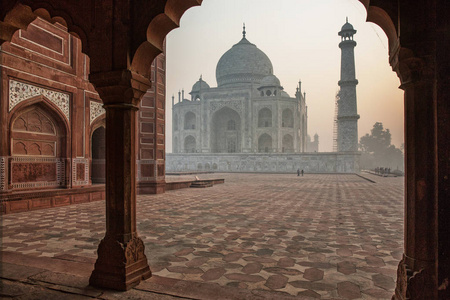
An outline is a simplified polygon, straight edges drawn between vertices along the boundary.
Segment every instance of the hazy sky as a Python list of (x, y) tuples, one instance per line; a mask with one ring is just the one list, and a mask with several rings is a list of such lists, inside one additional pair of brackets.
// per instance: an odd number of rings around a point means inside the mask
[(356, 0), (204, 0), (202, 5), (188, 10), (182, 17), (180, 28), (173, 30), (167, 37), (167, 132), (166, 151), (172, 152), (172, 94), (178, 99), (178, 90), (185, 88), (185, 98), (190, 99), (188, 93), (201, 74), (206, 82), (212, 87), (217, 87), (215, 75), (216, 66), (221, 56), (242, 38), (242, 23), (246, 24), (247, 39), (264, 52), (271, 60), (275, 75), (279, 78), (284, 89), (290, 96), (294, 96), (297, 83), (301, 78), (302, 90), (306, 92), (306, 103), (308, 107), (308, 135), (313, 136), (316, 132), (319, 136), (319, 152), (332, 151), (334, 106), (340, 73), (340, 50), (338, 46), (341, 38), (337, 35), (348, 16), (349, 21), (357, 31), (354, 38), (357, 43), (355, 50), (356, 76), (359, 82), (357, 89), (358, 112), (361, 117), (358, 124), (359, 137), (369, 132), (375, 122), (382, 122), (385, 128), (390, 128), (392, 135), (392, 143), (399, 147), (403, 141), (403, 93), (398, 87), (400, 82), (388, 63), (388, 44), (386, 35), (377, 25), (365, 22), (366, 14), (364, 7)]

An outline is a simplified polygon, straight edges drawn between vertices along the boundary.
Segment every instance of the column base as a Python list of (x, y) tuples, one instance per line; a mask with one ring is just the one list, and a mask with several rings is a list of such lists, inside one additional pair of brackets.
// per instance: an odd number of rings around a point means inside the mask
[(421, 268), (415, 272), (411, 270), (407, 263), (408, 260), (404, 254), (403, 257), (398, 266), (397, 273), (397, 279), (395, 293), (392, 297), (392, 300), (410, 300), (433, 299), (437, 299), (438, 292), (437, 287), (433, 284), (435, 279), (432, 271), (433, 267), (432, 265)]
[(123, 244), (116, 240), (110, 237), (105, 237), (100, 243), (98, 249), (98, 257), (93, 271), (89, 280), (90, 285), (103, 288), (125, 291), (137, 285), (143, 280), (150, 278), (152, 276), (144, 250), (145, 248), (143, 242), (139, 237), (135, 236), (127, 244)]
[(141, 181), (137, 183), (137, 193), (138, 195), (149, 194), (161, 194), (165, 192), (165, 185), (166, 185), (165, 181), (159, 182), (151, 182)]

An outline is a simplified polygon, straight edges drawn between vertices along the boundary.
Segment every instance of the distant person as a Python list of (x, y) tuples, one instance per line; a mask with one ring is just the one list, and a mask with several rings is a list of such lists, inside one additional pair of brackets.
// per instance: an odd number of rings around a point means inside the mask
[(297, 176), (300, 176), (300, 169), (297, 169)]
[(301, 172), (301, 176), (305, 175), (304, 174), (304, 170), (302, 168)]

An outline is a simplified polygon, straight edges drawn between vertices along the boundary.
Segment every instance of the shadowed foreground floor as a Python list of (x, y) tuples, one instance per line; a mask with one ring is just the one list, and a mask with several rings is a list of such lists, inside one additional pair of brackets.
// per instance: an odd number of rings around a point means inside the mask
[[(278, 299), (302, 296), (323, 299), (390, 299), (394, 289), (397, 265), (402, 253), (403, 229), (403, 178), (386, 178), (365, 174), (373, 183), (355, 175), (306, 175), (302, 177), (285, 174), (201, 174), (199, 178), (225, 178), (225, 183), (210, 188), (174, 190), (161, 195), (138, 196), (138, 231), (145, 244), (150, 266), (155, 276), (125, 294), (86, 287), (95, 260), (98, 243), (104, 235), (104, 202), (95, 202), (3, 216), (2, 224), (2, 273), (3, 295), (19, 296), (33, 287), (32, 293), (51, 295), (64, 291), (63, 298), (84, 297), (115, 299), (126, 297), (130, 299), (171, 299), (170, 295), (207, 299), (227, 298), (242, 299)], [(194, 179), (193, 175), (167, 177), (167, 181)], [(55, 299), (61, 299), (61, 295), (55, 295)]]

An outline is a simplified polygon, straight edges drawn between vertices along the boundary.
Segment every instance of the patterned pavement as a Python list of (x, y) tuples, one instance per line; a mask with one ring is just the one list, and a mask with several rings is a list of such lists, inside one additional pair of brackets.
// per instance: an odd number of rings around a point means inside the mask
[[(169, 191), (162, 195), (138, 196), (138, 231), (146, 246), (146, 252), (153, 274), (163, 277), (200, 282), (216, 283), (220, 285), (267, 292), (268, 298), (285, 295), (306, 296), (322, 299), (390, 299), (394, 289), (397, 265), (402, 256), (403, 230), (403, 178), (386, 178), (365, 174), (373, 183), (355, 175), (317, 175), (307, 174), (303, 177), (286, 174), (201, 174), (200, 179), (225, 178), (225, 183), (210, 188)], [(1, 232), (2, 236), (1, 251), (12, 251), (31, 256), (63, 257), (77, 257), (94, 260), (98, 243), (104, 235), (104, 202), (94, 202), (2, 216)], [(167, 181), (194, 179), (193, 175), (167, 177)]]

